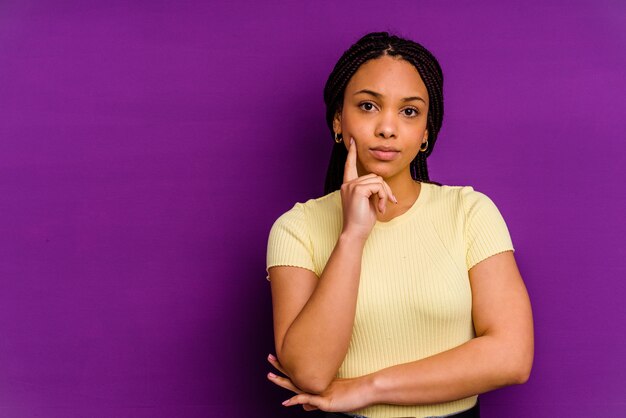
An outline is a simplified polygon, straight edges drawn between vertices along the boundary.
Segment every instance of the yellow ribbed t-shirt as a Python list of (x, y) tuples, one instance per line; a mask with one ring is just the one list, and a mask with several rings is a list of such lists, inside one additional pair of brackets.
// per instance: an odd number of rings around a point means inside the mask
[[(475, 337), (472, 319), (472, 298), (468, 270), (487, 257), (508, 250), (514, 251), (508, 228), (497, 207), (489, 197), (470, 186), (442, 186), (422, 182), (419, 197), (408, 211), (387, 222), (376, 222), (366, 242), (363, 254), (355, 320), (349, 349), (337, 375), (341, 378), (362, 376), (390, 366), (422, 359), (460, 345)], [(320, 276), (341, 232), (343, 219), (340, 193), (336, 191), (320, 198), (297, 204), (276, 220), (270, 232), (267, 255), (267, 268), (274, 266), (295, 266), (308, 269)], [(455, 401), (429, 405), (405, 406), (380, 404), (352, 412), (372, 418), (425, 417), (449, 414), (471, 408), (476, 403), (477, 395)]]

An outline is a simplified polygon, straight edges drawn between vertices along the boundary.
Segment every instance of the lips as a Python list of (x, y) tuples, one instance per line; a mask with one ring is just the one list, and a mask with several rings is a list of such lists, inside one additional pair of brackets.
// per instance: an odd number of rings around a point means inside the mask
[(398, 150), (392, 147), (380, 146), (371, 148), (373, 150), (388, 152), (399, 152)]
[(370, 149), (370, 153), (377, 159), (383, 161), (389, 161), (393, 160), (399, 156), (400, 152), (397, 150), (390, 147), (376, 147)]

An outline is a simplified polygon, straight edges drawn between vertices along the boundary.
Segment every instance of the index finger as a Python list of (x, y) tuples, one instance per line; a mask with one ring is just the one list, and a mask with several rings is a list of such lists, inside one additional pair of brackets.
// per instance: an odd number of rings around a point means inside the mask
[(350, 139), (350, 145), (344, 168), (344, 173), (343, 182), (345, 183), (358, 178), (358, 174), (356, 166), (357, 154), (356, 146), (355, 142), (353, 138)]
[(284, 370), (282, 366), (278, 360), (274, 355), (270, 354), (269, 354), (267, 359), (272, 366), (274, 367), (282, 373), (288, 376), (288, 373)]

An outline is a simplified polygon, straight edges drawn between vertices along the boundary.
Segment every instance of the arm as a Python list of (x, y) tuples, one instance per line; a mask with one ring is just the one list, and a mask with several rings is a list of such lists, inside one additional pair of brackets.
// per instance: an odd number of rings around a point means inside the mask
[(373, 403), (412, 404), (424, 404), (450, 401), (485, 392), (508, 385), (525, 383), (529, 377), (532, 365), (534, 348), (533, 325), (530, 301), (512, 252), (506, 251), (487, 258), (469, 270), (473, 301), (472, 311), (476, 338), (448, 351), (417, 361), (384, 369), (371, 375)]
[[(276, 352), (282, 366), (298, 387), (312, 393), (321, 393), (334, 378), (346, 354), (352, 333), (359, 283), (363, 250), (367, 238), (376, 221), (376, 209), (384, 214), (387, 199), (393, 199), (389, 186), (378, 176), (371, 174), (358, 178), (356, 166), (356, 146), (352, 143), (349, 150), (344, 173), (344, 182), (341, 188), (342, 206), (344, 221), (343, 230), (319, 280), (312, 271), (296, 267), (278, 266), (269, 269), (272, 292)], [(378, 197), (377, 208), (372, 202)]]
[(352, 331), (355, 313), (363, 243), (342, 235), (339, 239), (319, 280), (312, 271), (295, 267), (274, 267), (269, 270), (271, 280), (276, 352), (281, 364), (296, 385), (309, 393), (318, 393), (324, 390), (333, 379), (346, 354)]
[[(320, 397), (304, 393), (291, 398), (286, 405), (305, 404), (325, 410), (346, 411), (358, 409), (369, 405), (384, 403), (406, 405), (429, 404), (450, 401), (489, 391), (504, 386), (524, 383), (529, 377), (533, 359), (533, 328), (531, 308), (527, 292), (511, 251), (506, 251), (487, 258), (476, 265), (469, 271), (473, 300), (473, 317), (477, 337), (459, 346), (427, 358), (386, 368), (366, 376), (354, 379), (336, 380)], [(277, 384), (289, 388), (286, 380), (274, 379)]]

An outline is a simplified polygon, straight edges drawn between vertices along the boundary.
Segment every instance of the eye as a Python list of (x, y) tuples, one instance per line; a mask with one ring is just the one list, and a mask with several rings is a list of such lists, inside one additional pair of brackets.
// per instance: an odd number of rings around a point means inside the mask
[(403, 110), (405, 116), (412, 117), (418, 116), (419, 112), (417, 109), (413, 108), (407, 108)]
[(364, 103), (360, 103), (359, 106), (362, 110), (368, 111), (368, 112), (374, 109), (374, 105), (370, 102), (362, 102)]

